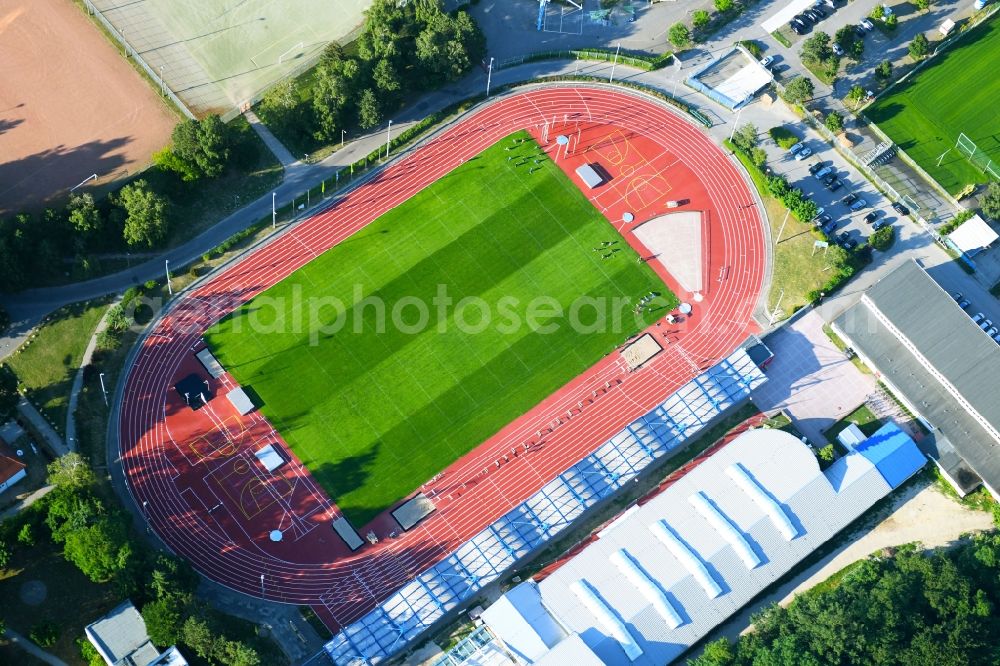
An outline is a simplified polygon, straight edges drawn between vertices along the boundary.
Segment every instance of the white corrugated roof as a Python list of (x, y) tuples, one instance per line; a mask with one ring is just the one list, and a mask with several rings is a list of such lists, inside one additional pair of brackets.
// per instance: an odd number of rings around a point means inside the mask
[(977, 214), (962, 224), (948, 235), (948, 239), (961, 251), (969, 254), (973, 254), (997, 241), (1000, 236)]
[[(578, 635), (605, 664), (661, 665), (677, 657), (891, 490), (875, 467), (859, 453), (842, 458), (824, 475), (810, 449), (795, 437), (780, 430), (758, 429), (743, 434), (616, 525), (537, 584), (541, 604), (570, 635)], [(490, 625), (505, 640), (504, 631)]]

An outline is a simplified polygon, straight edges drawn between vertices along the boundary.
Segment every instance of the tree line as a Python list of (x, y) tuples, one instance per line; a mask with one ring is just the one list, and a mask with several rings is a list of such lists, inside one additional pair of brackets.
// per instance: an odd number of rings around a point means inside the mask
[(191, 196), (196, 182), (220, 177), (236, 160), (255, 161), (257, 146), (237, 136), (216, 115), (200, 120), (187, 120), (174, 127), (171, 144), (153, 156), (154, 166), (140, 177), (124, 185), (104, 199), (97, 199), (90, 193), (72, 194), (63, 208), (48, 208), (37, 214), (20, 213), (0, 220), (0, 292), (11, 292), (42, 284), (65, 273), (74, 272), (84, 278), (94, 274), (98, 267), (93, 254), (151, 250), (162, 247), (168, 238), (172, 222), (171, 201)]
[(393, 0), (375, 0), (365, 14), (365, 21), (352, 54), (335, 43), (327, 47), (314, 70), (300, 82), (285, 79), (266, 94), (258, 108), (261, 118), (282, 136), (292, 136), (296, 145), (317, 145), (341, 140), (341, 131), (356, 128), (369, 129), (380, 124), (385, 116), (398, 109), (409, 93), (430, 90), (459, 79), (484, 57), (485, 38), (471, 16), (465, 11), (445, 13), (441, 0), (419, 0), (401, 4)]
[(883, 551), (858, 563), (828, 582), (797, 597), (788, 607), (772, 606), (752, 617), (754, 629), (733, 644), (724, 638), (708, 644), (701, 656), (688, 661), (689, 666), (795, 665), (866, 664), (877, 666), (950, 666), (1000, 663), (1000, 612), (1000, 534), (995, 530), (974, 536), (955, 548), (923, 552), (914, 544)]

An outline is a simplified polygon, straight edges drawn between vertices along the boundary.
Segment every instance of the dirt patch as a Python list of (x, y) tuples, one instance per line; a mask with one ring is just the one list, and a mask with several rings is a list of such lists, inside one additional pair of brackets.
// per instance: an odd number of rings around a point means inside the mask
[(153, 152), (165, 145), (178, 118), (112, 46), (77, 6), (67, 0), (14, 0), (0, 5), (0, 104), (0, 216), (49, 204), (95, 172), (101, 184), (120, 179), (147, 165)]

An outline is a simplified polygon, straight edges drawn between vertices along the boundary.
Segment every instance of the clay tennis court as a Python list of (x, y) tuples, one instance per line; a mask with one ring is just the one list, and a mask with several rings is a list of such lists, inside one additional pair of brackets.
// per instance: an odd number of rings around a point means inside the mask
[(68, 190), (96, 172), (101, 183), (121, 178), (149, 163), (152, 153), (165, 145), (178, 118), (71, 0), (8, 0), (0, 5), (0, 129), (0, 216), (40, 208), (66, 195)]

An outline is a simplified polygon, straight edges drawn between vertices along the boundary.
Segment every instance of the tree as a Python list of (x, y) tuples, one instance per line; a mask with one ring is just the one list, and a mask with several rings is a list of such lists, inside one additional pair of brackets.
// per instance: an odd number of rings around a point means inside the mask
[(894, 240), (894, 226), (888, 225), (880, 228), (871, 234), (869, 240), (869, 244), (873, 249), (884, 252), (890, 248)]
[(914, 4), (916, 8), (920, 11), (926, 12), (928, 10), (932, 0), (914, 0)]
[(844, 130), (843, 116), (838, 112), (832, 111), (826, 115), (824, 122), (825, 126), (834, 134), (838, 134)]
[(14, 416), (18, 402), (20, 401), (20, 395), (17, 390), (17, 378), (9, 368), (4, 365), (0, 365), (0, 422), (5, 422)]
[(124, 238), (127, 244), (132, 247), (138, 246), (153, 247), (162, 242), (166, 237), (168, 225), (167, 216), (167, 202), (165, 198), (155, 193), (143, 178), (121, 188), (115, 200), (125, 211), (126, 215), (124, 229)]
[(88, 235), (98, 230), (101, 226), (101, 217), (92, 195), (88, 193), (71, 196), (67, 209), (69, 221), (74, 230), (82, 235)]
[(5, 541), (0, 540), (0, 570), (5, 569), (9, 563), (11, 554), (11, 552)]
[(672, 25), (669, 30), (668, 35), (669, 41), (678, 48), (684, 48), (691, 44), (690, 32), (685, 24), (679, 22)]
[(18, 533), (17, 538), (18, 542), (29, 547), (35, 545), (36, 541), (33, 527), (31, 523), (24, 523)]
[(206, 622), (200, 618), (195, 616), (191, 616), (186, 619), (181, 628), (180, 633), (181, 641), (195, 652), (201, 659), (211, 659), (215, 648), (216, 638)]
[(153, 643), (160, 647), (167, 647), (174, 644), (179, 640), (182, 622), (182, 608), (171, 599), (159, 599), (145, 604), (142, 608), (141, 614), (146, 626), (148, 634)]
[(710, 12), (703, 10), (697, 10), (692, 13), (692, 20), (694, 29), (697, 30), (704, 28), (710, 23), (711, 19)]
[(323, 140), (340, 139), (339, 130), (342, 120), (352, 107), (360, 83), (361, 75), (360, 67), (356, 59), (343, 57), (339, 47), (328, 47), (315, 71), (315, 82), (312, 89), (312, 109), (316, 124), (314, 132), (316, 138)]
[(910, 57), (914, 60), (920, 60), (927, 56), (930, 50), (929, 42), (923, 33), (918, 33), (909, 44), (908, 50)]
[(883, 81), (888, 80), (892, 74), (892, 63), (888, 60), (882, 60), (875, 68), (874, 72), (877, 78)]
[(228, 666), (258, 666), (261, 661), (259, 656), (254, 649), (238, 641), (233, 641), (224, 639), (220, 639), (217, 643), (215, 653), (217, 659)]
[(822, 32), (818, 32), (804, 41), (802, 46), (801, 53), (803, 60), (819, 63), (824, 63), (834, 56), (831, 45), (831, 37), (826, 33)]
[(64, 553), (65, 558), (74, 564), (91, 580), (98, 583), (110, 581), (115, 575), (128, 567), (133, 553), (121, 521), (107, 516), (101, 516), (85, 528), (72, 530), (65, 534)]
[(980, 198), (980, 202), (983, 212), (989, 217), (995, 220), (1000, 220), (1000, 184), (996, 181), (991, 181), (987, 186), (985, 192)]
[(864, 88), (858, 85), (854, 85), (850, 89), (845, 97), (845, 101), (852, 103), (856, 110), (862, 101), (867, 98), (867, 94)]
[(720, 13), (726, 13), (734, 8), (734, 0), (714, 0), (714, 5), (716, 9)]
[(228, 129), (218, 115), (213, 114), (201, 120), (187, 120), (175, 126), (172, 135), (172, 152), (176, 160), (168, 162), (168, 166), (181, 173), (183, 180), (192, 180), (202, 177), (216, 177), (222, 173), (229, 155), (230, 142)]
[(734, 663), (736, 656), (732, 645), (729, 640), (723, 637), (709, 643), (705, 645), (703, 652), (696, 658), (688, 661), (688, 666), (728, 666)]
[(758, 147), (753, 147), (749, 154), (750, 158), (754, 165), (761, 169), (765, 166), (767, 158), (767, 154), (765, 150)]
[(372, 72), (374, 82), (379, 89), (385, 92), (393, 92), (397, 91), (401, 88), (401, 84), (399, 75), (392, 63), (389, 59), (381, 59)]
[(47, 466), (47, 482), (57, 488), (70, 491), (85, 490), (91, 488), (96, 482), (96, 477), (90, 467), (80, 454), (76, 452), (71, 452), (57, 458)]
[(814, 91), (814, 85), (809, 77), (801, 75), (795, 77), (785, 85), (784, 98), (791, 103), (796, 104), (801, 104), (812, 98)]
[(749, 152), (759, 144), (758, 129), (752, 123), (746, 123), (738, 128), (733, 135), (733, 143), (745, 153), (749, 154)]
[(365, 89), (361, 96), (358, 107), (358, 124), (364, 129), (368, 129), (377, 126), (381, 121), (381, 113), (377, 99), (372, 89)]

